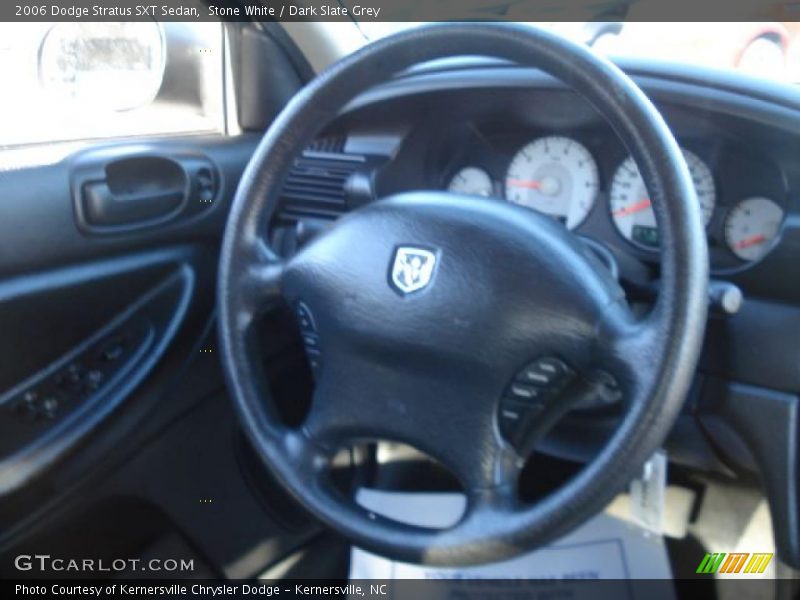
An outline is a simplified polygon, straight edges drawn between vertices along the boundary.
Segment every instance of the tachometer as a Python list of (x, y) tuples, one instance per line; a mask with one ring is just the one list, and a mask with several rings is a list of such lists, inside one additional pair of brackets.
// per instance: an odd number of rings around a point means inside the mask
[(765, 255), (774, 244), (784, 217), (784, 210), (772, 200), (762, 197), (752, 197), (741, 201), (731, 210), (726, 219), (724, 228), (726, 242), (731, 251), (739, 258), (746, 261), (753, 261)]
[(551, 136), (536, 140), (523, 147), (514, 157), (508, 169), (505, 182), (506, 200), (531, 208), (560, 220), (568, 229), (573, 229), (582, 223), (593, 206), (598, 188), (598, 171), (596, 163), (589, 151), (581, 144), (570, 138), (558, 136)]
[[(620, 233), (627, 239), (639, 245), (654, 248), (659, 245), (655, 216), (645, 184), (633, 159), (629, 157), (620, 166), (613, 177), (610, 193), (610, 208), (613, 221)], [(700, 158), (690, 151), (683, 149), (682, 151), (694, 184), (696, 194), (702, 210), (704, 222), (707, 226), (714, 211), (716, 199), (714, 180), (710, 169)]]
[(488, 197), (493, 194), (493, 184), (490, 175), (482, 169), (477, 167), (468, 166), (461, 169), (452, 177), (448, 186), (448, 191), (465, 194)]

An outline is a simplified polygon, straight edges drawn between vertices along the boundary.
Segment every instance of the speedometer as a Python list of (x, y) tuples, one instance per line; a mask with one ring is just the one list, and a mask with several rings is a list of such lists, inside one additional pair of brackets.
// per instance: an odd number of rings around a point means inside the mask
[[(654, 248), (659, 245), (655, 216), (645, 184), (633, 159), (629, 157), (620, 166), (613, 177), (610, 193), (610, 206), (612, 219), (619, 232), (627, 239), (639, 245)], [(714, 211), (716, 199), (715, 185), (710, 168), (696, 154), (684, 149), (682, 151), (692, 178), (697, 198), (702, 210), (704, 222), (707, 226)]]
[(598, 188), (598, 171), (596, 163), (588, 150), (575, 140), (560, 136), (551, 136), (538, 139), (523, 147), (514, 157), (508, 169), (505, 182), (506, 199), (514, 203), (531, 208), (557, 219), (572, 230), (580, 225), (589, 213), (594, 203)]

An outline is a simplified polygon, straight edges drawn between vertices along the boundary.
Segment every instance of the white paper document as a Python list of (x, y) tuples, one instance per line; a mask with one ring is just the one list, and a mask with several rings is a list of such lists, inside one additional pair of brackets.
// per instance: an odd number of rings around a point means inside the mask
[[(440, 586), (433, 595), (421, 594), (424, 598), (487, 597), (598, 598), (598, 588), (580, 584), (581, 580), (614, 580), (602, 584), (603, 597), (624, 599), (673, 600), (674, 594), (671, 585), (642, 586), (634, 580), (671, 579), (671, 571), (663, 538), (652, 534), (638, 526), (601, 513), (566, 536), (551, 545), (513, 559), (481, 566), (462, 568), (441, 568), (407, 564), (386, 559), (357, 548), (352, 549), (350, 576), (352, 580), (375, 579), (452, 579), (455, 592), (445, 593)], [(464, 509), (464, 497), (459, 494), (437, 493), (401, 493), (361, 489), (357, 497), (358, 503), (368, 509), (396, 520), (427, 527), (441, 527), (456, 522)], [(495, 583), (500, 589), (487, 590), (488, 581), (478, 590), (475, 581), (489, 579), (515, 580)], [(465, 580), (474, 580), (472, 587), (466, 586)]]

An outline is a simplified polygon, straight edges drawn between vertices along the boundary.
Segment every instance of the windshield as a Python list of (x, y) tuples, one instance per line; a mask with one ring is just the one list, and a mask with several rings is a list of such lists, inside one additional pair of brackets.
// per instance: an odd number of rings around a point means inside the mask
[[(587, 21), (583, 22), (530, 23), (558, 33), (578, 42), (587, 44), (597, 51), (608, 56), (646, 58), (736, 71), (773, 80), (795, 83), (800, 82), (800, 41), (797, 34), (800, 30), (800, 22), (700, 22), (696, 23)], [(358, 23), (365, 36), (375, 39), (402, 29), (418, 26), (422, 23), (394, 23), (363, 20)]]

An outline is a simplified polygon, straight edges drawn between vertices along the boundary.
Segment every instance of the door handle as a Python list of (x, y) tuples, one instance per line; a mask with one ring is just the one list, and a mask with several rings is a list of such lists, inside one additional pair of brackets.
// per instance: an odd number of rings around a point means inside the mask
[(185, 193), (184, 189), (167, 189), (162, 191), (154, 190), (146, 193), (114, 194), (105, 181), (95, 181), (84, 184), (82, 194), (86, 218), (89, 224), (96, 226), (115, 226), (133, 224), (138, 222), (154, 220), (168, 215), (177, 209), (184, 199)]
[(221, 187), (221, 179), (216, 165), (206, 156), (184, 150), (136, 145), (131, 147), (123, 146), (89, 151), (76, 157), (71, 168), (71, 183), (76, 220), (79, 230), (88, 235), (106, 235), (127, 234), (159, 226), (167, 226), (182, 219), (189, 219), (215, 206)]

